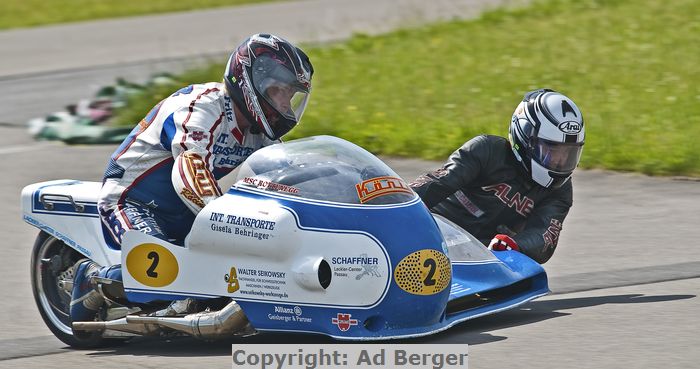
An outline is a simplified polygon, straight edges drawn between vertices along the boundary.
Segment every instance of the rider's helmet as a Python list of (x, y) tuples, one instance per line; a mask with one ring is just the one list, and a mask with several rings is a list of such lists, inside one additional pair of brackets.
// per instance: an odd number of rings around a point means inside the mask
[(534, 181), (545, 188), (557, 188), (567, 182), (579, 162), (585, 136), (583, 119), (580, 110), (572, 100), (562, 94), (549, 89), (539, 89), (527, 93), (516, 109), (512, 117), (509, 130), (509, 140), (516, 159), (521, 162)]
[(305, 109), (311, 88), (311, 78), (313, 74), (313, 68), (307, 55), (301, 50), (282, 38), (269, 34), (255, 34), (242, 43), (230, 56), (224, 74), (224, 80), (229, 94), (251, 125), (251, 131), (255, 133), (263, 132), (269, 139), (276, 140), (291, 130), (299, 121)]

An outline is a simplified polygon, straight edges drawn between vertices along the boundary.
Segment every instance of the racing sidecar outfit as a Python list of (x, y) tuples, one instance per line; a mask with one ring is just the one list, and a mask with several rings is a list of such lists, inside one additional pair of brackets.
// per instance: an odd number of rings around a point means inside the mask
[(482, 134), (470, 140), (452, 154), (442, 168), (419, 177), (410, 185), (419, 195), (431, 211), (443, 215), (477, 237), (482, 243), (487, 244), (495, 234), (502, 233), (511, 235), (523, 253), (540, 263), (546, 262), (552, 255), (557, 245), (563, 222), (572, 204), (572, 184), (570, 180), (558, 188), (545, 188), (534, 183), (512, 153), (509, 142), (505, 138)]
[(261, 134), (253, 134), (248, 130), (242, 131), (237, 125), (232, 101), (223, 84), (213, 83), (191, 85), (181, 89), (157, 104), (135, 128), (111, 157), (104, 176), (103, 185), (98, 203), (101, 218), (117, 244), (121, 244), (121, 237), (127, 229), (135, 229), (179, 244), (187, 234), (196, 215), (208, 202), (222, 194), (217, 181), (235, 168), (257, 149), (280, 141), (273, 141)]

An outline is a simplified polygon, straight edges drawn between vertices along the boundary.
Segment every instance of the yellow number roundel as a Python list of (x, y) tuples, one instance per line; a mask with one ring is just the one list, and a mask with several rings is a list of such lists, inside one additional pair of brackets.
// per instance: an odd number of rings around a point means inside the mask
[(451, 279), (451, 264), (449, 258), (441, 252), (433, 249), (423, 249), (410, 254), (403, 258), (397, 265), (394, 272), (394, 279), (398, 286), (405, 291), (417, 295), (428, 295), (437, 294), (449, 286)]
[(134, 247), (128, 254), (126, 258), (126, 267), (130, 275), (141, 284), (152, 287), (160, 287), (167, 286), (175, 280), (179, 272), (179, 268), (177, 260), (173, 254), (163, 246), (151, 243), (146, 243)]

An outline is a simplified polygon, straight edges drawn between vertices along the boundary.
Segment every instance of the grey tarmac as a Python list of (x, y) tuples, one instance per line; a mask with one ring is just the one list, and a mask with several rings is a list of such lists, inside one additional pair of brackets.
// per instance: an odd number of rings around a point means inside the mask
[[(507, 1), (451, 0), (357, 0), (307, 0), (280, 4), (266, 4), (233, 9), (167, 15), (0, 32), (3, 58), (0, 64), (0, 133), (6, 144), (0, 148), (0, 200), (4, 211), (0, 212), (0, 282), (0, 316), (4, 317), (0, 334), (0, 368), (63, 367), (91, 366), (97, 368), (169, 368), (230, 367), (231, 343), (331, 342), (325, 338), (279, 334), (221, 343), (209, 343), (186, 339), (163, 342), (144, 339), (124, 345), (100, 350), (71, 350), (54, 338), (43, 324), (32, 299), (29, 278), (29, 257), (36, 231), (20, 219), (19, 194), (22, 187), (34, 182), (64, 178), (99, 181), (114, 146), (69, 146), (52, 142), (34, 142), (21, 125), (27, 119), (57, 110), (121, 76), (137, 81), (164, 69), (178, 71), (212, 57), (220, 57), (243, 36), (261, 30), (281, 33), (298, 42), (329, 42), (347, 37), (353, 32), (375, 33), (432, 20), (472, 16), (487, 7), (499, 5)], [(690, 179), (654, 178), (636, 174), (583, 169), (574, 175), (574, 206), (565, 223), (558, 250), (546, 265), (553, 294), (509, 311), (467, 322), (445, 332), (415, 341), (419, 342), (470, 343), (470, 368), (601, 368), (642, 367), (697, 368), (700, 357), (697, 312), (700, 308), (696, 292), (700, 291), (700, 227), (700, 182)], [(210, 40), (198, 39), (181, 47), (173, 41), (186, 36), (176, 25), (210, 22), (220, 15), (231, 21), (231, 28)], [(406, 181), (438, 166), (440, 162), (383, 157)], [(251, 22), (247, 18), (264, 11), (279, 29), (266, 21)], [(140, 43), (147, 41), (163, 41), (151, 49)]]

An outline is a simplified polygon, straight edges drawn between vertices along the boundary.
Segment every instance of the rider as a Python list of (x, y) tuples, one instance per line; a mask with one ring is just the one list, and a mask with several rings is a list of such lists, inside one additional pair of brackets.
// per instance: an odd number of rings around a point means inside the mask
[[(133, 130), (111, 157), (106, 170), (98, 203), (106, 239), (118, 248), (126, 230), (136, 230), (181, 245), (199, 211), (208, 203), (222, 194), (217, 181), (235, 168), (256, 150), (275, 143), (298, 123), (305, 109), (310, 90), (313, 68), (307, 55), (301, 50), (282, 38), (269, 34), (255, 34), (248, 38), (231, 54), (225, 69), (223, 83), (212, 82), (184, 87), (158, 103)], [(76, 263), (70, 314), (73, 321), (91, 320), (104, 301), (89, 278), (94, 275), (109, 279), (121, 281), (121, 265), (100, 268), (90, 259)]]
[(490, 241), (488, 248), (496, 251), (518, 250), (540, 263), (545, 263), (552, 255), (557, 245), (563, 222), (572, 204), (572, 182), (570, 178), (579, 161), (584, 141), (584, 125), (581, 111), (571, 99), (550, 89), (540, 89), (527, 93), (517, 107), (511, 119), (508, 140), (499, 136), (481, 135), (468, 141), (451, 155), (443, 167), (419, 177), (410, 185), (432, 211), (442, 215), (468, 231), (485, 244)]

